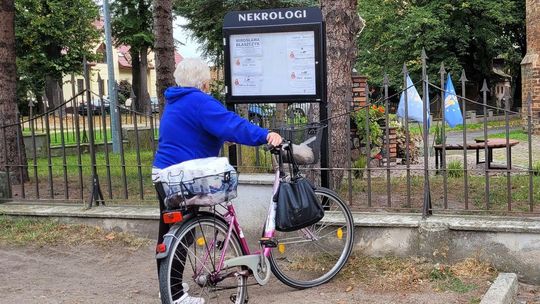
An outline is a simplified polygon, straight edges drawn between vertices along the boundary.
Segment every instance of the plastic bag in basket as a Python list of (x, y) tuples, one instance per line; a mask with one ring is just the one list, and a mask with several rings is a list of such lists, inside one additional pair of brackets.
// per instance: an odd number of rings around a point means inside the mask
[(182, 204), (187, 205), (212, 206), (227, 201), (236, 197), (237, 193), (238, 178), (236, 172), (225, 157), (211, 157), (191, 160), (168, 167), (160, 171), (160, 176), (166, 195), (165, 206), (169, 209), (173, 209), (180, 208)]
[[(326, 127), (326, 125), (318, 123), (309, 123), (309, 124), (298, 126), (286, 126), (279, 129), (280, 134), (285, 138), (292, 141), (293, 145), (294, 158), (298, 165), (308, 165), (317, 163), (320, 159), (320, 154), (322, 134), (322, 129)], [(284, 162), (288, 163), (289, 161), (285, 156)]]

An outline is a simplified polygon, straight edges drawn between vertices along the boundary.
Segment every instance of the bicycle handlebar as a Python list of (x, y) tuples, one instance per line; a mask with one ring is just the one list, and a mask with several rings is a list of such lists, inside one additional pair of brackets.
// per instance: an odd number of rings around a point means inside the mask
[(283, 140), (283, 142), (279, 145), (275, 146), (271, 144), (265, 144), (263, 147), (264, 150), (273, 153), (278, 153), (278, 151), (288, 148), (289, 142), (285, 140)]

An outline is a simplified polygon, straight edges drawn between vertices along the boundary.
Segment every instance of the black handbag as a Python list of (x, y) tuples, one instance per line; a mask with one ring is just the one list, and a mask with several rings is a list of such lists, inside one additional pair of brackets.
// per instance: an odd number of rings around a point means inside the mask
[[(282, 180), (279, 186), (278, 192), (275, 198), (277, 203), (276, 210), (276, 219), (275, 217), (276, 230), (285, 232), (298, 230), (316, 223), (320, 221), (324, 216), (324, 210), (320, 202), (315, 193), (315, 187), (310, 181), (299, 175), (293, 174), (290, 181)], [(286, 152), (294, 168), (293, 172), (298, 172), (297, 166), (292, 156), (292, 147)], [(280, 166), (282, 169), (282, 157), (280, 157)]]

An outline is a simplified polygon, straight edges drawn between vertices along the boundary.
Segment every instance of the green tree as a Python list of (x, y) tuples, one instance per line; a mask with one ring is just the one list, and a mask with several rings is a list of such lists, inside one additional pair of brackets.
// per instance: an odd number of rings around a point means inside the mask
[(401, 73), (404, 62), (417, 80), (421, 71), (420, 52), (424, 47), (429, 58), (429, 67), (430, 79), (438, 79), (438, 71), (441, 61), (456, 77), (464, 67), (470, 81), (478, 83), (491, 75), (493, 58), (499, 56), (505, 58), (513, 76), (519, 76), (519, 63), (525, 50), (524, 27), (525, 6), (523, 0), (407, 0), (403, 1), (399, 0), (359, 0), (359, 12), (366, 21), (366, 26), (358, 41), (359, 52), (357, 62), (357, 69), (375, 84), (380, 86), (384, 72), (389, 74), (392, 87), (399, 88), (403, 78)]
[(212, 60), (218, 66), (222, 66), (223, 41), (222, 28), (224, 16), (228, 11), (255, 9), (308, 6), (318, 5), (318, 1), (314, 0), (194, 0), (190, 1), (176, 1), (174, 4), (174, 12), (179, 15), (186, 18), (188, 22), (185, 27), (193, 32), (193, 36), (202, 46), (203, 55)]
[(173, 15), (173, 5), (172, 0), (156, 0), (154, 4), (153, 15), (155, 34), (155, 43), (154, 47), (156, 56), (156, 86), (159, 102), (159, 108), (160, 116), (162, 115), (165, 103), (163, 94), (166, 89), (167, 88), (175, 85), (173, 74), (175, 68), (174, 51), (174, 43), (172, 23)]
[[(346, 168), (350, 163), (350, 136), (348, 127), (349, 119), (347, 113), (349, 104), (352, 99), (352, 70), (357, 52), (355, 42), (356, 36), (362, 24), (357, 12), (357, 0), (321, 0), (321, 7), (326, 24), (327, 64), (327, 95), (330, 111), (329, 116), (333, 118), (330, 124), (330, 166), (336, 168)], [(339, 189), (343, 178), (343, 170), (337, 170), (331, 173), (334, 189)]]
[(150, 113), (150, 108), (147, 79), (148, 75), (148, 52), (153, 46), (154, 42), (153, 27), (152, 4), (152, 0), (116, 0), (111, 4), (112, 20), (112, 30), (116, 45), (126, 45), (130, 46), (130, 50), (132, 70), (132, 84), (136, 97), (134, 102), (135, 110)]
[(61, 79), (64, 75), (72, 73), (80, 73), (82, 69), (82, 60), (85, 55), (90, 61), (96, 58), (93, 50), (99, 37), (99, 32), (93, 23), (98, 17), (98, 9), (93, 0), (74, 0), (67, 3), (62, 0), (15, 0), (16, 18), (15, 17), (16, 31), (17, 69), (22, 84), (35, 93), (37, 98), (41, 98), (44, 88), (51, 105), (59, 105), (61, 93), (57, 89), (62, 87)]
[(16, 99), (17, 74), (16, 65), (15, 34), (15, 12), (13, 0), (2, 0), (0, 7), (0, 104), (0, 171), (11, 172), (7, 178), (15, 178), (19, 183), (28, 180), (27, 169), (22, 165), (26, 163), (26, 156), (20, 125), (17, 124), (19, 121)]

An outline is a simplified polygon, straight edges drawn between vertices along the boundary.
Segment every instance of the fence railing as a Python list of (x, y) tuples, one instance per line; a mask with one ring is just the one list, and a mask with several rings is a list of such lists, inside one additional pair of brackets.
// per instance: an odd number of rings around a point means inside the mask
[[(522, 112), (511, 109), (508, 91), (503, 101), (504, 109), (490, 103), (488, 86), (485, 81), (480, 100), (472, 100), (464, 97), (467, 80), (463, 71), (457, 96), (465, 123), (453, 129), (445, 125), (445, 111), (435, 111), (429, 126), (396, 116), (396, 102), (402, 92), (411, 87), (407, 82), (407, 72), (404, 68), (402, 89), (390, 95), (390, 80), (385, 76), (380, 97), (367, 99), (365, 104), (355, 105), (349, 113), (330, 114), (328, 122), (338, 115), (348, 115), (350, 126), (336, 126), (329, 122), (329, 127), (350, 131), (351, 151), (344, 150), (348, 163), (343, 167), (322, 168), (314, 165), (304, 170), (314, 178), (322, 171), (329, 171), (331, 176), (340, 176), (333, 186), (350, 204), (353, 210), (387, 210), (421, 212), (425, 215), (436, 212), (508, 213), (538, 215), (540, 200), (540, 142), (533, 133), (531, 97), (524, 101)], [(5, 177), (11, 192), (11, 199), (34, 201), (101, 202), (100, 193), (107, 204), (155, 204), (155, 194), (150, 177), (152, 162), (156, 149), (160, 123), (158, 113), (141, 113), (120, 105), (120, 152), (116, 153), (112, 151), (110, 106), (100, 93), (83, 91), (58, 106), (38, 115), (33, 104), (29, 103), (28, 116), (20, 117), (19, 123), (25, 144), (19, 148), (19, 162), (7, 164)], [(285, 125), (301, 125), (318, 121), (319, 104), (286, 104), (251, 104), (237, 107), (237, 112), (254, 123), (266, 128), (275, 129)], [(269, 173), (272, 169), (272, 159), (261, 148), (241, 147), (237, 153), (237, 164), (241, 173)], [(442, 109), (446, 71), (441, 67), (441, 84), (429, 82), (426, 67), (425, 58), (422, 80), (412, 84), (419, 88), (424, 101), (431, 95), (432, 109)], [(405, 116), (409, 117), (409, 101), (405, 94)], [(481, 115), (470, 115), (470, 108), (482, 109)], [(4, 132), (11, 126), (1, 126), (0, 133)], [(222, 155), (227, 156), (227, 149), (222, 149)], [(426, 111), (428, 103), (422, 102)]]

